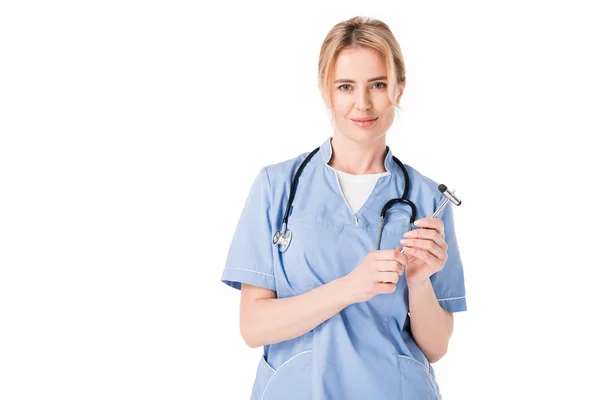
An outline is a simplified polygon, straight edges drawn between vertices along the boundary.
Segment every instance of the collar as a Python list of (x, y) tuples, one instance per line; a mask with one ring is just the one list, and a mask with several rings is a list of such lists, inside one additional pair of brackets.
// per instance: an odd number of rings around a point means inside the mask
[[(320, 147), (319, 152), (324, 163), (327, 165), (330, 160), (332, 156), (332, 149), (331, 140), (334, 138), (330, 135)], [(392, 169), (394, 164), (392, 151), (386, 144), (386, 154), (384, 162), (384, 166), (387, 172), (392, 173)]]

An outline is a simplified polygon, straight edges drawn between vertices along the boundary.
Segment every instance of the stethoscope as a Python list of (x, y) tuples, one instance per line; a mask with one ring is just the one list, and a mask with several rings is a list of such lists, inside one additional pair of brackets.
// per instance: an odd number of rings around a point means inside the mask
[[(273, 245), (279, 245), (280, 252), (284, 251), (288, 248), (293, 234), (287, 228), (290, 207), (294, 199), (300, 175), (307, 164), (315, 154), (319, 151), (320, 146), (310, 153), (300, 166), (293, 179), (290, 196), (288, 200), (286, 210), (284, 215), (282, 229), (277, 231), (273, 238)], [(400, 160), (393, 156), (394, 162), (402, 169), (405, 180), (404, 191), (402, 197), (389, 200), (384, 206), (381, 211), (381, 218), (378, 230), (377, 251), (380, 247), (381, 236), (385, 217), (389, 209), (396, 203), (404, 203), (409, 205), (411, 209), (411, 213), (409, 231), (412, 230), (417, 211), (415, 204), (406, 197), (410, 187), (410, 183), (407, 170)], [(448, 201), (448, 196), (436, 211), (435, 215), (437, 215)], [(442, 186), (446, 192), (446, 186), (440, 185), (440, 192)], [(458, 205), (461, 203), (458, 200)]]

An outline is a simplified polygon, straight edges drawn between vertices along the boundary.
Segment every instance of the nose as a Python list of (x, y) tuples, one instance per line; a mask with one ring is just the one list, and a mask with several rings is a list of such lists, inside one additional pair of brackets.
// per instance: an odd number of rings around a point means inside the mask
[(370, 97), (368, 89), (367, 92), (362, 92), (356, 91), (358, 92), (357, 97), (355, 104), (355, 108), (359, 111), (364, 111), (368, 110), (372, 107), (371, 104)]

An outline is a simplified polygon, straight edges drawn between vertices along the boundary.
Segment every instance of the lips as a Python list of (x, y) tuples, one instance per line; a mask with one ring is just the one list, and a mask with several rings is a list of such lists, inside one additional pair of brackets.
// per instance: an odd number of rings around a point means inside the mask
[(359, 120), (351, 119), (355, 125), (361, 128), (369, 128), (376, 124), (377, 118), (371, 119), (361, 120)]
[(369, 117), (365, 118), (352, 118), (350, 119), (356, 122), (365, 122), (372, 121), (378, 118), (376, 117)]

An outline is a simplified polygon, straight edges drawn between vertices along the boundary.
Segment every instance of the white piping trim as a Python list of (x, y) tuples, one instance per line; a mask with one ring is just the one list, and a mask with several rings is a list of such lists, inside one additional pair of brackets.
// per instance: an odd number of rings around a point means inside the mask
[(438, 299), (438, 301), (456, 300), (465, 298), (467, 296), (464, 296), (460, 297), (448, 298), (442, 299)]
[(255, 271), (253, 270), (239, 268), (231, 267), (224, 267), (227, 269), (231, 269), (245, 271), (252, 272), (258, 274), (264, 275), (272, 277), (274, 277), (274, 275), (264, 273)]
[[(433, 373), (431, 372), (431, 364), (429, 364), (430, 366), (428, 367), (426, 366), (422, 363), (414, 358), (399, 354), (398, 357), (405, 358), (413, 361), (417, 363), (424, 368), (426, 372), (429, 376), (431, 380), (437, 384), (437, 380)], [(436, 390), (436, 396), (440, 393)]]
[(439, 387), (437, 381), (437, 379), (431, 370), (432, 368), (430, 363), (429, 362), (429, 367), (426, 366), (422, 363), (414, 358), (407, 356), (399, 354), (396, 356), (403, 358), (408, 359), (415, 362), (425, 369), (426, 372), (434, 384), (437, 388), (435, 389), (436, 397), (438, 400), (442, 400), (441, 393), (439, 393)]
[(413, 361), (419, 364), (429, 373), (429, 368), (424, 365), (424, 364), (417, 360), (411, 357), (410, 357), (404, 355), (400, 355), (399, 353), (398, 357), (400, 357), (408, 359)]
[(292, 360), (303, 354), (312, 352), (312, 350), (308, 350), (297, 354), (289, 359), (280, 366), (271, 377), (268, 382), (263, 391), (261, 398), (261, 400), (264, 399), (264, 396), (272, 380), (276, 374), (281, 368)]

